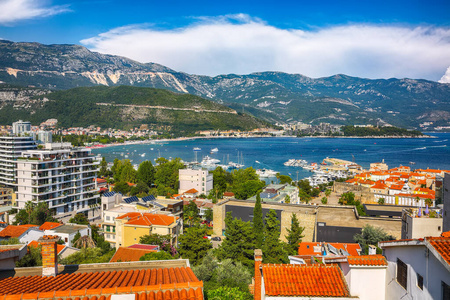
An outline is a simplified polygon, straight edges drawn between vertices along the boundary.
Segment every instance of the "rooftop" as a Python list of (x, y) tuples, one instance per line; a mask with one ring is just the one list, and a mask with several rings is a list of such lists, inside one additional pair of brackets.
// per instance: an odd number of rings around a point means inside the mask
[(386, 259), (383, 255), (363, 255), (361, 256), (348, 256), (347, 259), (349, 265), (358, 266), (386, 266), (388, 265)]
[(158, 252), (156, 250), (129, 248), (123, 247), (119, 247), (112, 258), (111, 258), (110, 262), (119, 262), (138, 261), (143, 256), (148, 253), (154, 252)]
[(340, 268), (336, 265), (297, 265), (275, 264), (263, 264), (262, 267), (264, 279), (265, 290), (265, 294), (269, 296), (298, 296), (321, 297), (350, 297), (349, 290)]
[(0, 232), (0, 238), (18, 238), (23, 235), (26, 231), (28, 231), (31, 227), (16, 225), (10, 225), (1, 231)]
[(145, 213), (133, 212), (128, 213), (118, 217), (115, 219), (128, 219), (125, 224), (130, 225), (135, 225), (148, 226), (153, 225), (168, 226), (174, 223), (179, 218), (177, 217), (159, 214)]
[(46, 222), (42, 224), (39, 228), (39, 230), (49, 230), (60, 226), (63, 224), (56, 222)]
[[(361, 251), (361, 246), (357, 243), (325, 243), (323, 244), (326, 255), (347, 255), (358, 256)], [(322, 247), (322, 243), (318, 242), (302, 242), (299, 244), (298, 253), (300, 255), (323, 255)]]
[(53, 232), (58, 233), (62, 233), (69, 234), (76, 233), (81, 230), (88, 228), (88, 227), (89, 226), (85, 225), (66, 224), (55, 228), (51, 229)]

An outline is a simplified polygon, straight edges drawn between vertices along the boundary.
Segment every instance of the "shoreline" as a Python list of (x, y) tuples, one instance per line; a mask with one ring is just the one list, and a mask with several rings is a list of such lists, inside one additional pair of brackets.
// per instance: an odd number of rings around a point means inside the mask
[(261, 138), (293, 138), (297, 139), (310, 138), (322, 138), (345, 139), (352, 139), (350, 138), (359, 139), (416, 139), (425, 138), (434, 139), (438, 137), (428, 135), (418, 136), (353, 136), (304, 136), (300, 137), (294, 136), (271, 136), (265, 135), (263, 136), (257, 135), (253, 136), (206, 136), (186, 137), (182, 137), (171, 139), (159, 139), (139, 141), (132, 141), (121, 143), (105, 144), (101, 144), (90, 146), (85, 146), (85, 148), (94, 149), (110, 147), (130, 145), (143, 144), (156, 144), (162, 142), (174, 142), (191, 140), (204, 139), (238, 139)]

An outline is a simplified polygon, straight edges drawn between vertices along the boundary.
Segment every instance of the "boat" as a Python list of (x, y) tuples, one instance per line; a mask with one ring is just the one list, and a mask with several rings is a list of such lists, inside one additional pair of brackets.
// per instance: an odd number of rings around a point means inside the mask
[(298, 167), (303, 167), (307, 165), (308, 164), (306, 160), (298, 159), (290, 159), (284, 163), (285, 166)]
[(263, 178), (276, 177), (277, 172), (273, 170), (267, 169), (258, 169), (257, 168), (256, 173), (260, 178)]
[(194, 146), (193, 151), (201, 151), (201, 148), (197, 147), (195, 147)]
[(143, 153), (139, 156), (144, 157), (145, 157), (146, 153)]
[(218, 148), (215, 148), (211, 149), (211, 154), (216, 153), (219, 151)]
[(217, 167), (217, 164), (220, 163), (220, 160), (212, 158), (208, 156), (205, 156), (201, 162), (200, 164), (201, 166), (206, 168), (209, 169)]

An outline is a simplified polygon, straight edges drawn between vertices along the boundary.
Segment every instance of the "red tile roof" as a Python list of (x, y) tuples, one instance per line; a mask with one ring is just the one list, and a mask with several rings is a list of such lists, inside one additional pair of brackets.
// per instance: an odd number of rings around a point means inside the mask
[(130, 218), (125, 224), (130, 225), (147, 226), (156, 225), (164, 226), (168, 226), (174, 223), (179, 218), (177, 217), (159, 214), (144, 213), (134, 212), (129, 213), (125, 214), (118, 217), (115, 219), (121, 219)]
[(139, 261), (140, 258), (146, 254), (152, 252), (157, 252), (156, 250), (140, 249), (129, 248), (123, 247), (119, 247), (112, 258), (111, 258), (110, 262), (124, 262), (135, 261)]
[(386, 184), (385, 185), (383, 181), (378, 181), (370, 188), (377, 189), (385, 189), (389, 187)]
[(158, 245), (154, 245), (140, 244), (135, 244), (130, 246), (127, 248), (137, 249), (152, 250), (156, 250), (160, 247)]
[(232, 192), (225, 192), (224, 191), (223, 196), (228, 197), (232, 197), (236, 195)]
[[(42, 243), (40, 243), (36, 241), (33, 241), (28, 244), (28, 247), (37, 247)], [(65, 245), (61, 245), (57, 244), (57, 254), (61, 254), (59, 253), (66, 247)]]
[(368, 266), (386, 266), (388, 265), (386, 260), (384, 256), (382, 255), (364, 255), (360, 256), (348, 256), (347, 259), (349, 265)]
[(1, 231), (0, 232), (0, 237), (3, 238), (14, 238), (12, 237), (18, 238), (31, 228), (30, 227), (13, 225), (10, 225)]
[(62, 225), (63, 225), (63, 224), (56, 222), (46, 222), (42, 224), (39, 228), (39, 230), (48, 230), (53, 229)]
[(427, 237), (426, 240), (442, 257), (450, 266), (450, 238), (446, 237)]
[(108, 288), (113, 288), (114, 291), (132, 292), (168, 290), (173, 289), (203, 287), (203, 283), (197, 279), (195, 275), (189, 267), (183, 267), (181, 268), (171, 268), (111, 271), (80, 273), (64, 274), (60, 274), (54, 277), (33, 276), (15, 277), (11, 277), (0, 280), (0, 295), (15, 295), (25, 293), (39, 293), (39, 297), (45, 298), (47, 292), (56, 298), (62, 296), (99, 295), (105, 295)]
[(350, 297), (349, 291), (341, 270), (337, 265), (296, 265), (274, 264), (262, 264), (265, 289), (265, 294), (269, 296), (298, 296), (321, 297)]
[(443, 237), (445, 237), (450, 238), (450, 231), (446, 231), (448, 232), (444, 232), (440, 235)]
[(193, 189), (188, 190), (183, 193), (185, 194), (194, 194), (199, 192), (197, 190), (193, 188)]

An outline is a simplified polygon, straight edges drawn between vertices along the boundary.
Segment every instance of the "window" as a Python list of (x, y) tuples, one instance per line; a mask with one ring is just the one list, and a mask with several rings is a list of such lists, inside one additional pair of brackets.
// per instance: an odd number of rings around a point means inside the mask
[(417, 285), (422, 291), (423, 289), (423, 277), (419, 274), (417, 272)]
[(404, 262), (399, 259), (397, 259), (397, 276), (396, 278), (398, 283), (405, 289), (407, 289), (407, 266)]
[(448, 285), (444, 282), (442, 282), (442, 299), (445, 300), (450, 300), (450, 286)]
[(66, 236), (65, 240), (66, 244), (68, 242), (68, 238)]
[(106, 216), (106, 220), (109, 221), (110, 221), (110, 216)]

